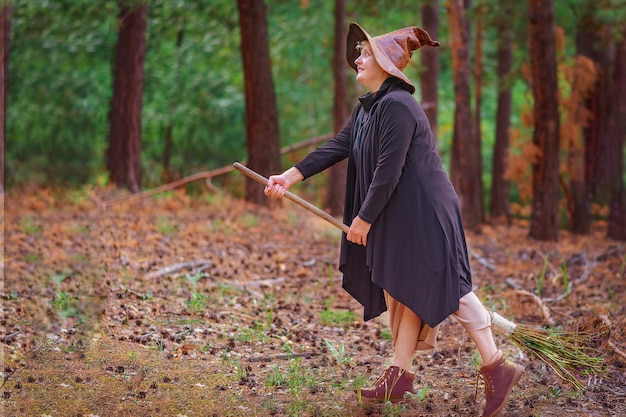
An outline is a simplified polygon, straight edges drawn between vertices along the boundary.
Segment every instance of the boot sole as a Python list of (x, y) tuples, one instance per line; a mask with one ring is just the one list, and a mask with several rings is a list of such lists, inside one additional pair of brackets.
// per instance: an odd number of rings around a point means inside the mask
[(501, 405), (492, 413), (488, 415), (484, 415), (481, 417), (494, 417), (498, 415), (507, 404), (511, 393), (513, 388), (519, 381), (525, 369), (522, 365), (517, 365), (517, 367), (511, 383), (508, 389), (504, 399)]
[(406, 400), (404, 397), (396, 398), (398, 397), (390, 398), (379, 398), (375, 397), (373, 398), (367, 397), (363, 397), (362, 395), (361, 400), (364, 403), (387, 403), (385, 402), (397, 403)]
[[(360, 398), (361, 402), (366, 403), (382, 403), (389, 402), (396, 403), (404, 401), (408, 400), (404, 396), (400, 397), (396, 396), (388, 397), (387, 396), (383, 397), (368, 397), (361, 395)], [(406, 393), (410, 394), (414, 394), (409, 391), (406, 391)], [(358, 392), (357, 395), (358, 397)]]

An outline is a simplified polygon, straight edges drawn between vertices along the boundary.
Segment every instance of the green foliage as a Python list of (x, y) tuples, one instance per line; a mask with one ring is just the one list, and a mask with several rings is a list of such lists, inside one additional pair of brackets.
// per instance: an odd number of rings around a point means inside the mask
[(150, 182), (160, 181), (160, 172), (165, 143), (165, 136), (168, 128), (172, 129), (172, 158), (170, 164), (174, 175), (183, 175), (203, 169), (225, 165), (236, 159), (242, 159), (245, 141), (243, 76), (240, 59), (238, 22), (235, 2), (222, 0), (216, 1), (185, 1), (173, 2), (162, 0), (151, 3), (147, 53), (145, 68), (145, 87), (143, 125), (142, 162)]
[(261, 221), (258, 215), (253, 213), (248, 212), (243, 214), (239, 217), (238, 225), (239, 224), (244, 228), (255, 227), (259, 225)]
[(191, 311), (195, 312), (199, 312), (205, 309), (208, 303), (208, 295), (198, 292), (193, 292), (190, 297), (187, 301), (187, 306)]
[(115, 37), (114, 13), (115, 3), (110, 1), (97, 4), (90, 0), (33, 2), (24, 0), (16, 0), (13, 6), (10, 63), (9, 67), (10, 83), (7, 100), (6, 165), (8, 184), (25, 182), (48, 183), (62, 182), (83, 183), (90, 179), (90, 173), (101, 169), (103, 162), (101, 155), (105, 146), (106, 118), (111, 83), (110, 53)]
[[(8, 184), (101, 183), (108, 140), (108, 114), (112, 88), (112, 66), (117, 37), (119, 8), (115, 0), (96, 2), (90, 0), (40, 2), (16, 0), (12, 17), (12, 45), (9, 71), (11, 75), (7, 109), (6, 162)], [(178, 1), (155, 0), (149, 2), (149, 8), (142, 131), (142, 165), (147, 183), (160, 183), (165, 131), (172, 127), (172, 157), (170, 165), (173, 174), (182, 175), (212, 165), (221, 166), (244, 155), (245, 130), (243, 120), (244, 104), (237, 32), (237, 15), (234, 2), (224, 0)], [(177, 41), (181, 32), (182, 43)]]
[(325, 340), (326, 344), (330, 350), (333, 357), (338, 365), (342, 366), (350, 362), (351, 358), (346, 355), (345, 346), (342, 342), (337, 348), (330, 340)]
[(290, 393), (293, 395), (299, 394), (304, 387), (312, 387), (315, 383), (315, 378), (306, 367), (300, 366), (301, 358), (296, 358), (289, 364), (288, 369), (284, 370), (275, 365), (267, 376), (266, 381), (266, 385), (270, 387), (279, 387), (288, 388)]
[(34, 235), (42, 233), (42, 228), (36, 223), (32, 217), (26, 215), (22, 216), (20, 224), (20, 231), (28, 235)]
[(70, 294), (62, 291), (56, 293), (55, 296), (51, 302), (50, 305), (52, 309), (58, 312), (59, 316), (65, 319), (69, 317), (73, 317), (78, 316), (78, 311), (76, 307), (76, 298)]
[(334, 325), (347, 327), (350, 323), (354, 322), (356, 318), (354, 312), (347, 310), (334, 310), (327, 308), (320, 312), (320, 323), (327, 325)]
[[(281, 2), (269, 8), (269, 25), (270, 47), (275, 88), (279, 114), (281, 144), (285, 145), (299, 142), (309, 137), (323, 134), (332, 130), (333, 83), (331, 65), (333, 49), (333, 2), (316, 2), (315, 6), (300, 8), (298, 2)], [(350, 68), (346, 64), (346, 72)]]
[(255, 342), (253, 341), (265, 342), (269, 339), (266, 333), (267, 329), (262, 322), (254, 322), (250, 327), (244, 328), (240, 330), (237, 334), (236, 339), (241, 342)]
[(381, 329), (381, 333), (380, 338), (383, 340), (392, 340), (392, 334), (391, 329), (386, 328), (382, 328), (384, 329)]
[(549, 256), (550, 255), (546, 254), (544, 260), (544, 261), (541, 272), (537, 280), (536, 285), (537, 294), (540, 298), (541, 297), (543, 288), (543, 284), (544, 284), (547, 271), (547, 268), (549, 264)]
[(566, 299), (569, 294), (569, 277), (567, 268), (566, 261), (564, 260), (561, 266), (561, 272), (563, 279), (564, 291), (564, 295)]
[(177, 227), (171, 223), (169, 219), (167, 217), (163, 216), (159, 216), (157, 220), (156, 227), (156, 231), (161, 234), (166, 235), (170, 235), (176, 233), (177, 229)]
[(198, 271), (192, 274), (188, 273), (184, 275), (184, 276), (191, 285), (195, 288), (201, 279), (206, 277), (210, 277), (210, 274), (200, 271)]

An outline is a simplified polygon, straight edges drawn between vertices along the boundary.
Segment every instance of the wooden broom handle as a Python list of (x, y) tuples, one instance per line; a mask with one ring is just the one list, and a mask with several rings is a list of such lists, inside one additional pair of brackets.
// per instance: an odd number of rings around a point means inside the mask
[[(284, 197), (285, 197), (311, 212), (319, 217), (320, 217), (347, 234), (349, 230), (349, 227), (324, 211), (313, 205), (305, 200), (286, 190)], [(236, 161), (233, 165), (235, 169), (243, 173), (250, 178), (264, 185), (268, 185), (268, 179)]]

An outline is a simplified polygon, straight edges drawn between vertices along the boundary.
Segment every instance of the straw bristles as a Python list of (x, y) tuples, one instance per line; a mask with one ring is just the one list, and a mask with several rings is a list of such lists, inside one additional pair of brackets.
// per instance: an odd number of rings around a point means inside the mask
[[(579, 379), (585, 376), (604, 373), (603, 358), (599, 356), (591, 356), (597, 351), (588, 344), (596, 335), (586, 332), (570, 332), (565, 330), (540, 328), (514, 324), (493, 311), (489, 311), (492, 317), (492, 327), (495, 332), (504, 336), (514, 345), (528, 355), (539, 359), (554, 371), (562, 380), (571, 384), (578, 389), (584, 388), (584, 384)], [(512, 327), (501, 324), (507, 322), (514, 326), (514, 330), (507, 334), (499, 329)]]

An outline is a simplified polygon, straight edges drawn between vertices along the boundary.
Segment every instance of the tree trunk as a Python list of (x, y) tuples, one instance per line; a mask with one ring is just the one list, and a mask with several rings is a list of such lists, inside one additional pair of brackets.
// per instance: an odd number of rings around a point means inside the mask
[(474, 117), (475, 136), (477, 141), (481, 143), (481, 137), (482, 89), (483, 67), (483, 45), (484, 35), (483, 12), (483, 8), (480, 4), (476, 9), (475, 16), (476, 22), (475, 39), (474, 62), (474, 104), (475, 108)]
[(568, 152), (568, 170), (570, 178), (569, 187), (568, 210), (570, 214), (570, 229), (573, 233), (582, 235), (590, 233), (591, 223), (590, 196), (585, 178), (585, 159), (584, 144), (576, 144), (577, 138), (572, 140)]
[(8, 88), (8, 69), (10, 49), (10, 22), (11, 6), (5, 4), (0, 12), (0, 57), (2, 57), (2, 61), (0, 64), (0, 149), (0, 194), (4, 194), (5, 190), (5, 166), (4, 162), (5, 146), (6, 120), (6, 103)]
[[(346, 122), (349, 116), (349, 112), (347, 102), (347, 89), (346, 60), (345, 62), (346, 50), (345, 35), (346, 31), (345, 27), (346, 13), (345, 0), (335, 0), (334, 21), (334, 48), (332, 65), (335, 86), (334, 93), (333, 115), (334, 125), (334, 133), (337, 134), (342, 128)], [(346, 182), (347, 160), (339, 163), (333, 166), (329, 170), (329, 179), (326, 206), (332, 216), (337, 216), (343, 214)]]
[(612, 84), (613, 80), (610, 74), (611, 64), (611, 48), (607, 47), (607, 39), (606, 26), (596, 18), (602, 6), (597, 2), (586, 2), (581, 10), (581, 16), (578, 26), (577, 46), (579, 54), (586, 56), (594, 61), (599, 71), (594, 91), (587, 101), (586, 105), (591, 114), (591, 120), (588, 126), (584, 129), (585, 147), (585, 177), (590, 197), (606, 203), (609, 199), (611, 179), (607, 169), (609, 154), (608, 133), (608, 127), (610, 123), (610, 96), (614, 91)]
[(120, 27), (116, 49), (113, 92), (110, 113), (110, 129), (109, 146), (107, 154), (107, 167), (110, 173), (110, 178), (117, 186), (126, 187), (133, 192), (139, 192), (141, 188), (141, 167), (140, 163), (141, 141), (141, 124), (144, 81), (144, 67), (146, 48), (146, 25), (147, 5), (130, 6), (125, 2), (120, 2), (120, 9), (119, 19)]
[[(241, 48), (243, 64), (246, 104), (246, 126), (247, 134), (246, 143), (248, 154), (248, 166), (266, 177), (280, 171), (280, 158), (278, 116), (271, 70), (266, 13), (265, 5), (263, 0), (238, 0), (241, 34)], [(257, 204), (271, 205), (273, 201), (265, 196), (262, 187), (252, 179), (246, 178), (246, 200)]]
[[(570, 230), (576, 234), (589, 234), (591, 226), (591, 194), (589, 188), (588, 181), (592, 176), (593, 169), (591, 165), (592, 159), (588, 158), (595, 142), (593, 133), (595, 129), (591, 128), (595, 123), (593, 117), (586, 121), (581, 128), (582, 133), (580, 143), (578, 137), (568, 138), (570, 144), (568, 152), (568, 169), (570, 177), (568, 205), (568, 210), (570, 214)], [(596, 37), (592, 14), (583, 12), (579, 21), (577, 39), (577, 54), (594, 60), (593, 44)], [(595, 94), (592, 90), (591, 98), (587, 98), (583, 101), (583, 105), (591, 115)], [(578, 121), (582, 118), (578, 115), (571, 115)]]
[(596, 31), (592, 38), (595, 44), (603, 44), (602, 48), (595, 46), (592, 52), (592, 59), (597, 63), (599, 71), (596, 87), (591, 99), (592, 122), (586, 131), (587, 180), (592, 196), (602, 202), (608, 202), (610, 192), (609, 187), (611, 182), (610, 175), (607, 169), (609, 156), (609, 146), (608, 142), (611, 106), (610, 96), (614, 93), (610, 71), (611, 65), (610, 48), (606, 47), (601, 35)]
[(510, 120), (512, 109), (512, 100), (511, 87), (509, 78), (513, 63), (513, 49), (511, 22), (511, 7), (509, 2), (503, 2), (500, 8), (498, 19), (498, 57), (497, 61), (498, 89), (495, 141), (493, 157), (491, 199), (491, 205), (490, 210), (492, 219), (497, 221), (505, 217), (510, 224), (511, 218), (509, 199), (509, 182), (505, 177), (507, 166), (510, 138)]
[(533, 164), (532, 170), (533, 194), (532, 210), (529, 236), (539, 240), (557, 240), (559, 227), (559, 111), (557, 95), (557, 84), (556, 61), (554, 31), (553, 0), (529, 0), (530, 42), (532, 89), (534, 100), (534, 122), (533, 143), (538, 147), (540, 154), (539, 161)]
[[(430, 123), (431, 129), (436, 140), (438, 137), (438, 91), (439, 69), (439, 57), (440, 53), (439, 48), (423, 48), (420, 54), (423, 69), (420, 74), (421, 104)], [(433, 39), (437, 39), (439, 30), (439, 0), (427, 0), (422, 7), (422, 28), (427, 31)]]
[[(606, 158), (606, 131), (605, 126), (608, 122), (608, 110), (605, 95), (610, 92), (606, 86), (606, 72), (609, 61), (604, 46), (599, 50), (598, 45), (602, 44), (601, 37), (601, 26), (594, 17), (597, 12), (597, 4), (589, 1), (582, 11), (578, 26), (579, 30), (577, 37), (577, 54), (590, 58), (595, 63), (598, 70), (598, 75), (595, 87), (589, 98), (585, 100), (585, 107), (591, 116), (587, 125), (582, 128), (583, 144), (583, 178), (577, 178), (572, 184), (572, 222), (571, 229), (580, 233), (588, 233), (591, 225), (591, 200), (597, 195), (602, 182), (603, 172), (607, 161), (603, 161), (603, 154)], [(608, 193), (600, 192), (600, 199), (608, 203)]]
[(626, 139), (626, 30), (624, 30), (621, 41), (617, 44), (615, 56), (614, 75), (615, 99), (612, 116), (612, 127), (609, 142), (609, 177), (611, 181), (611, 196), (607, 237), (617, 240), (626, 241), (626, 198), (623, 179), (624, 171), (623, 163), (624, 151), (624, 146)]
[(480, 144), (476, 139), (471, 110), (469, 41), (469, 32), (464, 9), (463, 0), (450, 0), (448, 6), (452, 44), (452, 53), (455, 99), (455, 112), (451, 167), (451, 179), (460, 197), (462, 214), (465, 226), (470, 230), (478, 227), (482, 220), (481, 169)]

